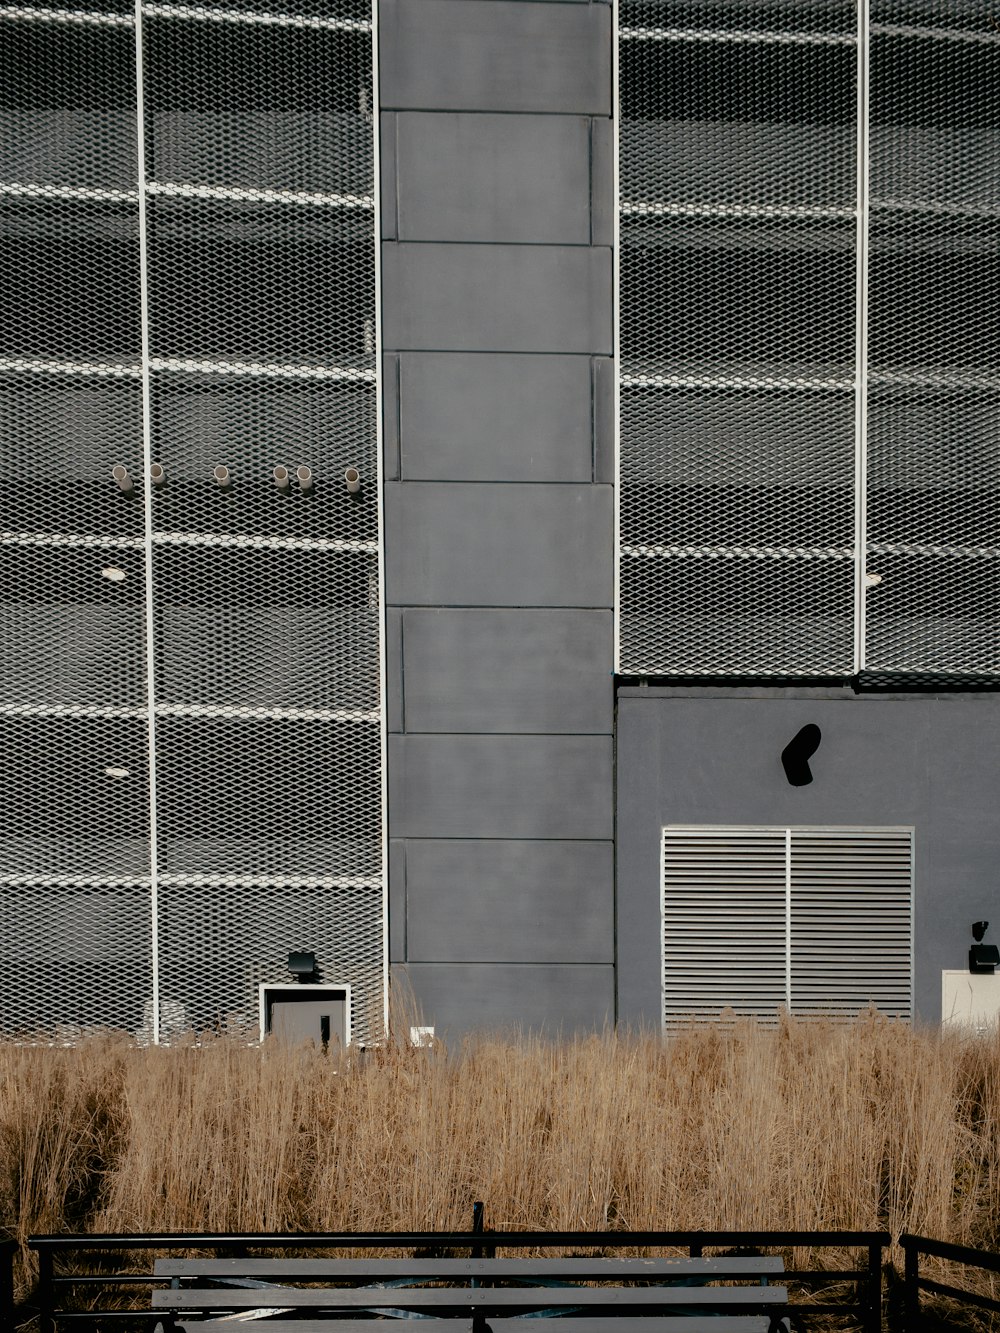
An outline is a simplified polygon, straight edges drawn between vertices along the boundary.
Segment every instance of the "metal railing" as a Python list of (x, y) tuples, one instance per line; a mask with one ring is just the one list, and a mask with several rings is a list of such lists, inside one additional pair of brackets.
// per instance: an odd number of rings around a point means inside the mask
[(952, 1327), (961, 1327), (962, 1313), (974, 1310), (1000, 1315), (1000, 1300), (920, 1275), (920, 1257), (934, 1257), (987, 1272), (1000, 1274), (1000, 1254), (905, 1233), (900, 1236), (899, 1243), (904, 1252), (903, 1307), (903, 1333), (914, 1333), (937, 1325), (947, 1327), (950, 1321), (921, 1309), (921, 1291), (944, 1299), (958, 1307)]
[[(167, 1281), (136, 1270), (129, 1257), (140, 1251), (178, 1252), (203, 1251), (244, 1256), (251, 1251), (421, 1250), (434, 1252), (460, 1250), (485, 1259), (495, 1257), (498, 1251), (531, 1249), (646, 1250), (685, 1251), (694, 1258), (714, 1249), (740, 1253), (797, 1248), (862, 1251), (864, 1257), (853, 1267), (788, 1271), (786, 1283), (799, 1297), (782, 1310), (795, 1330), (807, 1330), (814, 1316), (842, 1315), (866, 1333), (881, 1333), (882, 1256), (891, 1239), (888, 1233), (859, 1231), (484, 1231), (482, 1206), (476, 1206), (470, 1231), (306, 1233), (168, 1233), (137, 1235), (35, 1235), (28, 1240), (39, 1259), (38, 1296), (39, 1333), (55, 1333), (65, 1328), (152, 1330), (163, 1315), (148, 1309), (120, 1309), (124, 1291), (165, 1286)], [(100, 1303), (114, 1297), (120, 1308)]]

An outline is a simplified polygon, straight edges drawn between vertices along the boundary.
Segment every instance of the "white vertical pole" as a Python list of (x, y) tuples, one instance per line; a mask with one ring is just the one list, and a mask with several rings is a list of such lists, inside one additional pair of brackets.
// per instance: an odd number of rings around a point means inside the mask
[(160, 1038), (160, 1010), (158, 942), (158, 870), (156, 769), (154, 622), (153, 601), (152, 487), (150, 482), (151, 446), (149, 323), (144, 100), (142, 0), (134, 0), (135, 45), (138, 218), (140, 278), (142, 430), (143, 442), (144, 550), (145, 588), (145, 631), (149, 781), (150, 894), (152, 975), (152, 1041), (158, 1045)]
[(785, 832), (785, 998), (787, 1011), (791, 1014), (792, 1002), (791, 924), (792, 915), (791, 842), (791, 829), (786, 827)]
[(868, 363), (869, 166), (869, 0), (858, 0), (857, 55), (856, 282), (855, 423), (855, 638), (854, 669), (856, 674), (864, 669), (866, 662), (866, 604)]
[(620, 625), (621, 619), (620, 596), (620, 556), (621, 436), (620, 423), (621, 419), (620, 268), (620, 156), (621, 114), (619, 40), (619, 0), (615, 0), (612, 7), (612, 41), (613, 191), (613, 336), (612, 349), (614, 360), (614, 455), (613, 606), (613, 671), (620, 672)]
[(386, 639), (384, 499), (383, 439), (384, 433), (382, 343), (381, 192), (380, 169), (380, 110), (378, 0), (372, 0), (371, 12), (373, 173), (373, 219), (375, 327), (374, 345), (376, 386), (376, 471), (378, 554), (378, 610), (379, 642), (381, 810), (382, 836), (382, 938), (383, 1018), (385, 1036), (389, 1034), (389, 969), (388, 922), (389, 900), (388, 884), (389, 866), (387, 762), (387, 662)]

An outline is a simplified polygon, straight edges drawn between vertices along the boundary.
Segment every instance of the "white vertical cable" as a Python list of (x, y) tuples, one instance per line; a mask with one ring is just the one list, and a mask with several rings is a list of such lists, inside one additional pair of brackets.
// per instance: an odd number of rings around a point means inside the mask
[(866, 655), (867, 441), (868, 385), (868, 269), (869, 247), (869, 0), (859, 0), (858, 20), (857, 71), (856, 287), (855, 420), (855, 556), (856, 561), (854, 674), (865, 669)]
[(620, 147), (621, 124), (619, 38), (619, 2), (612, 5), (612, 61), (613, 217), (613, 345), (614, 394), (613, 405), (614, 490), (613, 617), (613, 671), (620, 672), (621, 609), (620, 604), (620, 571), (621, 537), (620, 533), (621, 455), (620, 403), (621, 388), (620, 299)]
[(786, 827), (785, 832), (785, 991), (786, 1009), (790, 1014), (792, 1007), (791, 937), (792, 898), (791, 829)]
[(135, 25), (139, 260), (140, 272), (141, 370), (143, 458), (145, 605), (147, 716), (149, 763), (150, 908), (151, 914), (152, 994), (152, 1041), (159, 1044), (160, 1032), (159, 963), (158, 954), (158, 875), (154, 649), (152, 503), (150, 475), (151, 455), (150, 378), (146, 196), (142, 0), (134, 0)]
[(382, 942), (383, 1022), (386, 1038), (389, 1030), (389, 968), (388, 923), (389, 901), (388, 881), (389, 869), (387, 759), (387, 650), (386, 639), (383, 442), (384, 430), (382, 356), (382, 310), (380, 136), (380, 112), (378, 0), (372, 0), (371, 48), (372, 64), (373, 195), (374, 199), (373, 217), (375, 327), (376, 469), (378, 556), (378, 618), (379, 640), (380, 729), (381, 854), (382, 858)]
[(659, 938), (660, 974), (661, 1029), (665, 1034), (667, 1030), (667, 1006), (666, 1002), (667, 968), (666, 960), (667, 940), (666, 896), (667, 892), (666, 875), (667, 826), (661, 830), (660, 853), (660, 933)]

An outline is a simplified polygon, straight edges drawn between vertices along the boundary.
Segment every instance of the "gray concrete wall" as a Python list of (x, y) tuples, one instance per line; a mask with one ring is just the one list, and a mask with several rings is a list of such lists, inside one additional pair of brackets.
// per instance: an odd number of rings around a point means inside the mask
[[(660, 834), (665, 823), (720, 824), (910, 826), (914, 828), (915, 997), (917, 1017), (927, 1022), (940, 1021), (941, 969), (966, 968), (971, 922), (985, 918), (995, 922), (987, 942), (1000, 932), (1000, 700), (997, 696), (856, 696), (852, 691), (682, 690), (630, 687), (619, 691), (617, 769), (617, 850), (619, 1017), (626, 1023), (658, 1025), (660, 1012)], [(808, 722), (820, 726), (823, 741), (811, 763), (812, 784), (790, 787), (779, 759), (784, 746)]]
[(614, 1016), (611, 351), (612, 335), (611, 14), (607, 4), (551, 0), (380, 0), (380, 26), (389, 750), (390, 958), (408, 974), (426, 1021), (444, 1033), (513, 1026), (553, 1032), (598, 1026)]

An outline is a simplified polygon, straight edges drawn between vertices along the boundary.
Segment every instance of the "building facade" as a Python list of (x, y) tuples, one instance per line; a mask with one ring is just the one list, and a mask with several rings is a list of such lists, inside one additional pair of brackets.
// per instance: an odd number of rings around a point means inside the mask
[(182, 1026), (252, 1029), (260, 984), (286, 982), (289, 951), (314, 952), (319, 982), (351, 986), (353, 1034), (378, 1039), (391, 979), (408, 985), (438, 1033), (513, 1026), (557, 1032), (743, 1014), (886, 1012), (938, 1022), (944, 971), (965, 967), (971, 926), (995, 901), (993, 736), (1000, 738), (995, 509), (1000, 389), (997, 375), (1000, 35), (977, 7), (941, 2), (457, 0), (305, 0), (279, 6), (254, 4), (0, 10), (5, 68), (0, 167), (4, 304), (0, 436), (6, 473), (0, 671), (4, 744), (0, 975), (5, 1031), (111, 1024), (160, 1041)]

